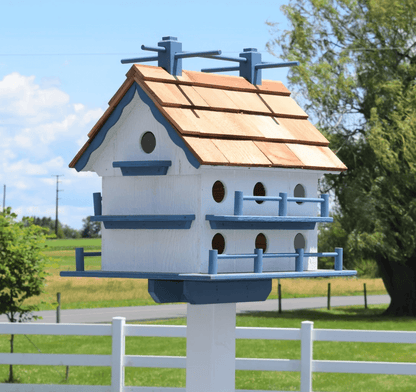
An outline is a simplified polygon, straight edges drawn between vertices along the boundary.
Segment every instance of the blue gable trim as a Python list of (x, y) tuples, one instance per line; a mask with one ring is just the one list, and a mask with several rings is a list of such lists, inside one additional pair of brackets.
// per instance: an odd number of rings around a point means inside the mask
[(82, 155), (75, 165), (75, 169), (79, 172), (85, 167), (92, 153), (101, 146), (109, 130), (117, 123), (121, 116), (125, 107), (130, 103), (133, 98), (136, 91), (141, 99), (150, 109), (153, 116), (166, 130), (173, 143), (183, 150), (189, 162), (193, 167), (198, 168), (200, 167), (200, 163), (185, 144), (183, 140), (157, 108), (156, 106), (150, 98), (135, 81), (110, 115), (107, 120), (86, 150)]

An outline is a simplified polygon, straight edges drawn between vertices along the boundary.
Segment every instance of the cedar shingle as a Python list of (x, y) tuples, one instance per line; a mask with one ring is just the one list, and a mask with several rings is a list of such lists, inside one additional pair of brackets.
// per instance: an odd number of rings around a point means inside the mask
[(254, 142), (247, 140), (233, 140), (215, 139), (211, 139), (215, 145), (228, 160), (230, 165), (240, 165), (247, 166), (251, 165), (262, 166), (270, 166), (272, 165), (271, 161), (267, 158), (255, 144)]
[(187, 136), (182, 137), (190, 148), (200, 160), (202, 164), (213, 164), (215, 165), (222, 164), (226, 165), (230, 163), (212, 141), (211, 139), (207, 138), (191, 137)]
[(264, 153), (273, 164), (274, 166), (285, 167), (293, 167), (291, 168), (303, 167), (304, 165), (294, 153), (289, 149), (287, 145), (283, 143), (263, 142), (259, 142), (255, 141), (256, 146)]
[(281, 118), (276, 118), (277, 122), (283, 127), (287, 129), (293, 136), (296, 140), (308, 142), (311, 144), (317, 144), (328, 145), (329, 143), (327, 139), (317, 130), (309, 120), (305, 119)]
[(163, 105), (174, 105), (176, 106), (181, 105), (185, 105), (189, 106), (190, 102), (186, 98), (180, 90), (177, 85), (168, 83), (161, 83), (150, 81), (143, 81), (144, 85), (148, 88), (152, 95), (155, 95), (159, 101)]
[(344, 170), (348, 169), (331, 150), (327, 147), (306, 145), (296, 144), (287, 144), (288, 148), (296, 155), (303, 164), (309, 168), (314, 169)]
[(308, 116), (292, 98), (284, 96), (267, 94), (259, 94), (271, 108), (276, 115), (287, 117), (294, 117), (307, 118)]

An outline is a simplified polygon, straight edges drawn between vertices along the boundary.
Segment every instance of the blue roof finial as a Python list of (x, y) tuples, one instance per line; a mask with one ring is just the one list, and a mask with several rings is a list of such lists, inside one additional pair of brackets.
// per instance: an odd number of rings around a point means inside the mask
[(249, 82), (255, 85), (261, 85), (262, 81), (261, 74), (261, 70), (256, 68), (256, 65), (261, 64), (261, 53), (257, 52), (257, 48), (245, 48), (241, 54), (240, 52), (240, 57), (245, 58), (247, 61), (240, 63), (239, 72), (239, 76), (246, 78)]
[(159, 42), (157, 47), (151, 47), (143, 45), (141, 47), (142, 50), (152, 51), (157, 52), (157, 56), (127, 59), (121, 60), (121, 64), (131, 63), (153, 61), (158, 61), (158, 66), (163, 68), (172, 75), (177, 76), (182, 76), (182, 58), (197, 57), (206, 57), (214, 55), (220, 55), (222, 51), (217, 50), (198, 52), (182, 52), (182, 43), (178, 41), (176, 37), (170, 36), (166, 36), (162, 37), (162, 41)]
[[(158, 46), (166, 49), (158, 52), (158, 66), (163, 68), (168, 71), (171, 75), (175, 75), (182, 76), (182, 59), (180, 58), (175, 59), (175, 55), (178, 53), (182, 53), (182, 43), (178, 41), (176, 37), (168, 36), (162, 38), (162, 41), (158, 43)], [(144, 49), (143, 45), (141, 49)]]
[(238, 58), (227, 57), (223, 56), (208, 56), (209, 58), (228, 61), (238, 62), (240, 66), (234, 67), (225, 67), (205, 69), (200, 70), (203, 72), (218, 72), (239, 71), (239, 75), (247, 79), (251, 83), (255, 85), (262, 85), (262, 80), (261, 69), (266, 68), (272, 68), (298, 66), (300, 62), (296, 61), (284, 63), (265, 63), (261, 61), (261, 53), (254, 48), (245, 48)]

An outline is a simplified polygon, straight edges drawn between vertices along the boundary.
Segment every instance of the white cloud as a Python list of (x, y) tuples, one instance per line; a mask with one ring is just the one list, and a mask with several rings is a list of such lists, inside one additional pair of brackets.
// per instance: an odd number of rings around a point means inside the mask
[[(76, 228), (81, 227), (81, 219), (91, 213), (91, 193), (100, 190), (100, 180), (94, 173), (83, 175), (67, 166), (80, 148), (79, 140), (85, 141), (88, 133), (103, 112), (102, 108), (89, 108), (81, 103), (72, 103), (68, 94), (58, 88), (59, 82), (52, 77), (50, 82), (37, 83), (35, 76), (25, 76), (15, 72), (0, 78), (0, 181), (7, 185), (6, 204), (10, 206), (20, 215), (54, 216), (54, 206), (56, 187), (56, 178), (51, 176), (58, 174), (62, 175), (60, 187), (65, 191), (60, 195), (60, 205), (63, 211), (61, 221)], [(2, 198), (2, 183), (0, 193)]]
[(63, 105), (69, 103), (69, 95), (55, 87), (45, 88), (43, 89), (38, 85), (34, 83), (35, 76), (26, 77), (16, 72), (5, 76), (0, 83), (0, 112), (17, 115), (25, 117), (36, 116), (40, 111)]
[(75, 111), (78, 112), (84, 109), (86, 107), (82, 104), (77, 103), (79, 104), (74, 104), (73, 106)]

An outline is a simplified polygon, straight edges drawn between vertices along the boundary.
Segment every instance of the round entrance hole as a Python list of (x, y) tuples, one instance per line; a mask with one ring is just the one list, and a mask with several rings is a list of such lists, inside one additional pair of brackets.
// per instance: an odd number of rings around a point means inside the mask
[[(254, 187), (253, 192), (253, 196), (266, 196), (266, 191), (264, 186), (261, 182), (257, 182)], [(262, 201), (257, 201), (256, 199), (256, 203), (261, 204), (264, 202)]]
[(214, 200), (218, 203), (222, 202), (224, 200), (225, 196), (225, 189), (224, 185), (221, 181), (217, 181), (213, 184), (212, 191), (212, 195)]
[(294, 248), (297, 249), (304, 249), (306, 245), (305, 239), (303, 235), (300, 233), (299, 233), (295, 236), (294, 243)]
[(154, 150), (156, 146), (156, 140), (154, 134), (151, 132), (147, 132), (145, 133), (144, 133), (141, 139), (141, 146), (144, 152), (148, 154), (149, 154), (154, 151)]
[(266, 236), (262, 233), (259, 233), (256, 238), (255, 241), (255, 249), (263, 249), (264, 254), (265, 253), (267, 249), (267, 240)]
[(212, 240), (212, 247), (213, 251), (215, 248), (218, 252), (218, 254), (222, 254), (224, 252), (225, 248), (225, 238), (220, 233), (216, 233), (218, 234), (215, 234)]
[[(300, 184), (297, 184), (294, 189), (294, 197), (299, 197), (304, 198), (306, 193), (305, 190), (304, 186)], [(298, 204), (303, 204), (303, 202), (295, 202)]]

